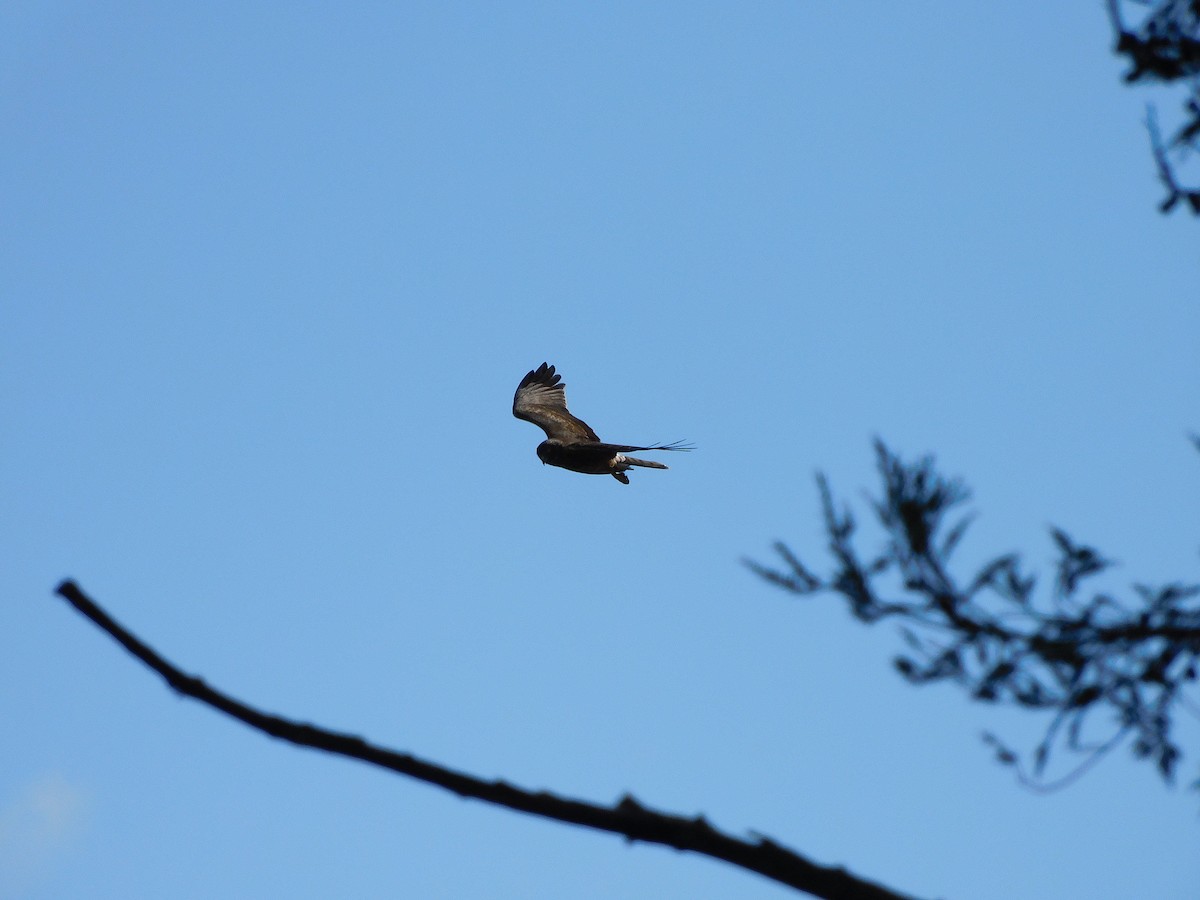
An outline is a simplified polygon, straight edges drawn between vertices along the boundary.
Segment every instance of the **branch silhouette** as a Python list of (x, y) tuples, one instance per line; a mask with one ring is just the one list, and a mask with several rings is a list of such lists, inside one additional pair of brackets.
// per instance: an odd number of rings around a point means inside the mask
[(70, 579), (60, 583), (55, 592), (166, 681), (171, 688), (275, 738), (336, 755), (352, 758), (434, 785), (465, 798), (472, 798), (535, 816), (624, 836), (627, 840), (658, 844), (719, 859), (777, 882), (827, 900), (911, 900), (902, 895), (853, 875), (842, 868), (819, 865), (757, 833), (751, 841), (719, 832), (701, 816), (690, 818), (660, 812), (644, 806), (628, 793), (612, 807), (562, 797), (543, 791), (529, 791), (501, 781), (487, 781), (407, 754), (371, 744), (359, 737), (264, 713), (209, 686), (201, 679), (183, 672), (108, 615)]
[(1149, 7), (1139, 24), (1131, 28), (1123, 20), (1120, 0), (1106, 0), (1106, 9), (1116, 40), (1114, 52), (1126, 58), (1131, 66), (1124, 76), (1125, 83), (1184, 84), (1190, 93), (1183, 102), (1184, 118), (1168, 145), (1160, 136), (1152, 106), (1148, 112), (1147, 123), (1155, 165), (1167, 195), (1159, 207), (1162, 213), (1168, 213), (1183, 199), (1195, 215), (1200, 216), (1200, 189), (1182, 187), (1168, 158), (1168, 149), (1174, 149), (1183, 154), (1200, 150), (1200, 64), (1200, 3), (1195, 0), (1138, 0), (1139, 5)]
[[(1038, 596), (1036, 576), (1027, 573), (1017, 553), (1008, 553), (990, 560), (969, 580), (953, 574), (952, 556), (972, 520), (969, 515), (950, 523), (950, 514), (968, 500), (969, 492), (961, 482), (938, 473), (931, 456), (908, 463), (878, 440), (875, 449), (883, 489), (872, 510), (886, 537), (882, 547), (864, 559), (856, 539), (857, 522), (849, 507), (836, 501), (826, 477), (817, 476), (833, 569), (827, 574), (816, 574), (783, 542), (774, 546), (784, 565), (775, 569), (748, 559), (746, 565), (769, 582), (799, 596), (840, 596), (853, 616), (865, 623), (895, 620), (910, 651), (893, 659), (896, 670), (913, 685), (948, 682), (962, 686), (973, 700), (1011, 706), (1051, 716), (1027, 774), (1019, 754), (988, 732), (983, 737), (1001, 764), (1014, 767), (1022, 783), (1038, 791), (1054, 790), (1074, 780), (1129, 737), (1135, 757), (1152, 761), (1163, 779), (1171, 783), (1184, 751), (1172, 727), (1179, 710), (1193, 711), (1191, 696), (1200, 677), (1200, 585), (1178, 581), (1157, 587), (1133, 584), (1133, 597), (1122, 601), (1103, 591), (1086, 596), (1094, 578), (1115, 565), (1095, 549), (1076, 541), (1060, 528), (1049, 529), (1058, 557), (1048, 598)], [(1057, 750), (1083, 761), (1063, 778), (1049, 778), (1048, 763)]]

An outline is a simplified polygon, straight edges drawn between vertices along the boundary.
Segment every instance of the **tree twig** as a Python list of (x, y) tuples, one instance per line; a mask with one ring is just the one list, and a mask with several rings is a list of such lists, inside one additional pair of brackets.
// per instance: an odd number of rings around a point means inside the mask
[(61, 582), (55, 592), (162, 678), (179, 694), (192, 698), (273, 737), (298, 745), (359, 760), (434, 785), (465, 798), (472, 798), (547, 819), (622, 835), (629, 840), (658, 844), (718, 859), (826, 900), (906, 900), (905, 896), (857, 877), (839, 867), (821, 866), (765, 837), (756, 835), (753, 841), (737, 838), (714, 829), (702, 816), (691, 818), (654, 811), (628, 794), (611, 807), (516, 787), (503, 781), (488, 781), (406, 754), (370, 744), (361, 738), (267, 714), (216, 690), (197, 677), (187, 675), (114, 620), (71, 580)]

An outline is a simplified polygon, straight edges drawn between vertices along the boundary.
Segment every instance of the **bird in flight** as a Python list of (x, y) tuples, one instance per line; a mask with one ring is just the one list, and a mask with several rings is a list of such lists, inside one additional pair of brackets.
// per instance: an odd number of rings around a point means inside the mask
[(658, 469), (668, 469), (663, 463), (626, 456), (629, 452), (662, 450), (669, 451), (685, 451), (693, 448), (681, 442), (662, 445), (640, 446), (604, 443), (586, 423), (572, 415), (567, 409), (564, 385), (553, 367), (543, 362), (541, 366), (525, 375), (514, 394), (513, 416), (538, 425), (547, 435), (547, 439), (538, 445), (536, 452), (543, 463), (587, 474), (611, 475), (623, 484), (629, 484), (629, 477), (624, 473), (634, 466)]

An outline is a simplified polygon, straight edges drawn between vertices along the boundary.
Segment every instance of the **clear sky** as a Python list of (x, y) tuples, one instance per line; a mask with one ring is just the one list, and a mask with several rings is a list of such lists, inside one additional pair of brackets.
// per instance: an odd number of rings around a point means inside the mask
[[(1070, 790), (1047, 797), (1024, 792), (978, 740), (985, 727), (1028, 747), (1042, 722), (966, 701), (953, 687), (911, 689), (891, 672), (895, 630), (858, 626), (833, 601), (801, 603), (760, 582), (739, 563), (782, 537), (814, 565), (824, 553), (813, 474), (822, 469), (856, 503), (874, 484), (872, 436), (967, 479), (980, 517), (962, 550), (963, 568), (1010, 549), (1048, 565), (1052, 523), (1121, 561), (1106, 586), (1198, 578), (1200, 460), (1185, 434), (1200, 427), (1200, 225), (1182, 213), (1165, 219), (1143, 128), (1145, 93), (1123, 87), (1102, 4), (532, 3), (273, 4), (15, 3), (0, 6), (0, 346), (3, 363), (0, 522), (0, 896), (20, 898), (236, 897), (779, 898), (790, 892), (726, 865), (491, 809), (367, 767), (284, 746), (180, 698), (50, 593), (68, 575), (179, 665), (244, 700), (483, 775), (605, 803), (632, 791), (643, 803), (773, 839), (916, 896), (979, 900), (1080, 897), (1191, 900), (1200, 881), (1200, 797), (1164, 786), (1124, 748)], [(517, 380), (545, 359), (563, 371), (573, 409), (609, 441), (693, 440), (700, 449), (622, 484), (539, 465), (539, 430), (509, 414)], [(1200, 727), (1182, 721), (1190, 749), (1200, 748)]]

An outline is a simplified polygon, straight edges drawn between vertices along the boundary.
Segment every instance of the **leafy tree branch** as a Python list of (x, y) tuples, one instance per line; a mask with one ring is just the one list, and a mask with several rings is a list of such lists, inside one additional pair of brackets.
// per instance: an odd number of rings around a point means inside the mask
[(737, 838), (717, 830), (701, 816), (689, 818), (652, 810), (628, 794), (612, 807), (520, 788), (501, 781), (488, 781), (406, 754), (371, 744), (361, 738), (265, 713), (207, 685), (202, 679), (184, 673), (107, 614), (72, 581), (62, 582), (55, 592), (167, 682), (171, 688), (272, 737), (317, 750), (362, 761), (444, 789), (458, 795), (567, 824), (623, 835), (628, 841), (658, 844), (720, 860), (826, 900), (905, 900), (905, 896), (855, 876), (842, 868), (819, 865), (766, 837), (755, 835), (752, 840)]
[(1167, 194), (1159, 209), (1166, 214), (1183, 199), (1194, 214), (1200, 216), (1200, 189), (1188, 189), (1180, 185), (1169, 157), (1171, 150), (1180, 156), (1200, 151), (1200, 0), (1137, 0), (1136, 5), (1149, 8), (1137, 25), (1130, 27), (1123, 21), (1121, 0), (1106, 0), (1107, 12), (1116, 37), (1115, 52), (1128, 60), (1130, 67), (1124, 76), (1126, 83), (1148, 82), (1188, 84), (1189, 94), (1183, 104), (1184, 115), (1178, 128), (1168, 141), (1164, 141), (1157, 126), (1157, 117), (1153, 107), (1148, 107), (1147, 124), (1155, 166)]
[[(895, 619), (909, 651), (894, 658), (895, 668), (913, 685), (945, 681), (961, 685), (973, 699), (1041, 711), (1051, 716), (1042, 739), (1033, 750), (1031, 766), (993, 734), (984, 735), (1001, 763), (1015, 766), (1022, 781), (1035, 789), (1052, 790), (1077, 776), (1128, 737), (1136, 756), (1152, 761), (1164, 780), (1171, 782), (1183, 753), (1171, 730), (1179, 710), (1197, 711), (1187, 694), (1200, 669), (1200, 585), (1177, 582), (1155, 587), (1135, 583), (1131, 597), (1119, 600), (1101, 591), (1088, 596), (1084, 587), (1113, 564), (1094, 548), (1078, 543), (1061, 529), (1050, 529), (1058, 557), (1051, 583), (1041, 593), (1015, 553), (998, 556), (966, 579), (952, 573), (950, 561), (971, 520), (967, 515), (950, 522), (950, 514), (970, 497), (961, 481), (940, 476), (929, 457), (907, 464), (879, 441), (875, 451), (884, 491), (872, 508), (887, 537), (881, 549), (864, 559), (855, 543), (856, 521), (848, 507), (836, 501), (825, 476), (817, 476), (832, 565), (828, 574), (816, 574), (782, 542), (775, 545), (783, 567), (746, 563), (768, 581), (796, 595), (833, 594), (842, 598), (855, 618), (867, 623)], [(1083, 758), (1075, 770), (1056, 782), (1047, 777), (1047, 764), (1057, 748)]]

